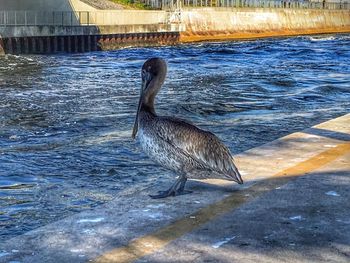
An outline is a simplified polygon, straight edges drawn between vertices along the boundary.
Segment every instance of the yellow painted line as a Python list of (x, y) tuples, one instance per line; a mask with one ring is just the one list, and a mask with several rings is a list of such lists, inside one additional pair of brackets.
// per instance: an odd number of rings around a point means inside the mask
[(286, 183), (292, 178), (304, 175), (313, 171), (331, 162), (350, 151), (350, 142), (338, 145), (292, 167), (284, 170), (264, 180), (257, 183), (249, 188), (235, 192), (224, 199), (201, 209), (190, 216), (180, 219), (169, 225), (160, 229), (154, 233), (137, 238), (132, 241), (126, 246), (117, 248), (110, 251), (97, 258), (94, 262), (98, 263), (107, 262), (116, 262), (121, 263), (132, 262), (140, 258), (153, 253), (164, 247), (172, 241), (190, 232), (213, 219), (238, 207), (247, 202), (252, 200), (273, 189)]

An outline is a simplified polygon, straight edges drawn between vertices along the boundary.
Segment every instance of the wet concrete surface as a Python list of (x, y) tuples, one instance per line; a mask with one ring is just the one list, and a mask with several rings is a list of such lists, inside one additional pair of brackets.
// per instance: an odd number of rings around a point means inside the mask
[(303, 177), (291, 181), (283, 186), (273, 190), (261, 197), (200, 227), (199, 229), (176, 240), (155, 254), (142, 258), (136, 262), (350, 262), (350, 222), (349, 217), (350, 201), (350, 153), (325, 166)]

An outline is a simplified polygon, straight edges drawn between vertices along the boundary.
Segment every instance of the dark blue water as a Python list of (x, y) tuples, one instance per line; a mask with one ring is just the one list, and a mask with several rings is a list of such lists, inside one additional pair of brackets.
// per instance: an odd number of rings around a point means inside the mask
[(6, 56), (0, 60), (0, 241), (7, 239), (66, 216), (103, 203), (112, 199), (120, 191), (143, 184), (153, 185), (158, 177), (171, 178), (170, 174), (147, 159), (130, 137), (140, 86), (140, 68), (146, 59), (153, 56), (160, 56), (166, 59), (169, 67), (167, 80), (157, 99), (157, 109), (160, 114), (178, 116), (192, 121), (201, 127), (212, 131), (225, 141), (233, 153), (238, 153), (293, 132), (350, 112), (350, 35), (329, 36), (304, 37), (235, 42), (186, 45), (173, 47), (124, 49), (119, 51), (47, 56)]

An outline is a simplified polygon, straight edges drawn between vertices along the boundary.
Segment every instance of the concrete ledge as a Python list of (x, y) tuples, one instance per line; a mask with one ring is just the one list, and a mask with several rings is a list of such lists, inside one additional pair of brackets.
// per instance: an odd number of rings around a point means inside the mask
[(64, 36), (79, 35), (86, 35), (84, 36), (92, 35), (115, 34), (147, 33), (170, 32), (178, 32), (182, 29), (180, 25), (172, 24), (148, 24), (144, 25), (136, 24), (132, 24), (130, 25), (125, 25), (93, 26), (10, 26), (2, 28), (1, 33), (2, 38), (30, 37)]
[[(245, 204), (259, 201), (266, 194), (282, 186), (297, 177), (303, 177), (315, 171), (322, 172), (324, 177), (331, 176), (323, 167), (330, 165), (341, 170), (349, 175), (350, 169), (350, 156), (350, 114), (349, 114), (313, 127), (302, 132), (297, 132), (257, 148), (252, 149), (236, 156), (235, 157), (246, 183), (242, 186), (219, 180), (191, 181), (187, 187), (194, 191), (192, 194), (161, 200), (152, 200), (147, 195), (165, 188), (171, 183), (160, 180), (154, 185), (140, 185), (118, 194), (115, 200), (95, 209), (81, 213), (35, 230), (10, 240), (0, 246), (0, 262), (18, 261), (24, 262), (85, 262), (90, 259), (96, 259), (100, 262), (130, 262), (150, 255), (149, 262), (167, 262), (166, 258), (158, 257), (156, 251), (161, 250), (187, 233), (201, 227), (215, 231), (205, 237), (213, 242), (218, 238), (215, 233), (226, 232), (216, 221), (227, 213), (244, 213), (245, 217), (255, 218), (255, 211), (245, 212)], [(291, 206), (290, 214), (294, 215), (295, 200), (291, 197), (282, 205), (287, 208)], [(244, 222), (238, 222), (226, 219), (225, 224), (231, 225), (244, 224)], [(271, 202), (258, 205), (267, 213)], [(194, 262), (191, 251), (183, 261)], [(310, 184), (306, 186), (317, 191), (318, 184)], [(345, 216), (349, 217), (349, 210), (343, 210)], [(195, 245), (197, 241), (192, 239), (190, 245)], [(233, 250), (229, 255), (233, 256), (238, 254)]]

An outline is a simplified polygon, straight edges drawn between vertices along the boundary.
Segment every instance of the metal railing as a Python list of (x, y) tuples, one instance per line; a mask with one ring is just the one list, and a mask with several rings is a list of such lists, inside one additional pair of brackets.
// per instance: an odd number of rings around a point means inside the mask
[(164, 13), (157, 11), (146, 11), (141, 17), (137, 10), (119, 10), (115, 11), (38, 11), (0, 11), (0, 26), (73, 26), (116, 25), (158, 24), (163, 23), (167, 23), (167, 16), (165, 12)]
[(274, 8), (307, 9), (315, 9), (346, 10), (350, 10), (350, 2), (338, 1), (340, 2), (326, 2), (322, 0), (318, 1), (286, 0), (138, 0), (143, 3), (155, 9), (169, 9), (173, 8), (177, 6), (181, 8), (185, 8), (210, 7), (223, 7), (242, 8), (246, 7), (253, 8)]
[(84, 12), (62, 11), (0, 11), (0, 26), (56, 26), (72, 26), (87, 25), (94, 24), (91, 17), (91, 12)]

